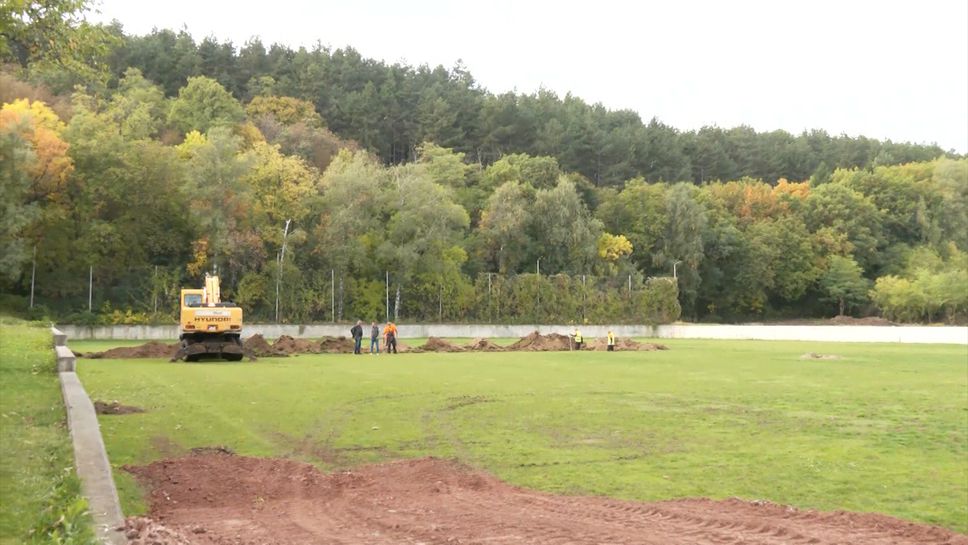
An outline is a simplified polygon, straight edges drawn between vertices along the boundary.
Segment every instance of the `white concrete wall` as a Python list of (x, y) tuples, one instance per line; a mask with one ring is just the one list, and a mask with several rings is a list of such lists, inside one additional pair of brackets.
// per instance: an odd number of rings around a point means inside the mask
[[(747, 325), (674, 324), (658, 326), (615, 326), (611, 328), (618, 337), (644, 337), (674, 339), (718, 339), (793, 340), (831, 342), (864, 342), (931, 343), (968, 345), (968, 327), (900, 326), (857, 326)], [(536, 330), (543, 334), (552, 333), (570, 334), (574, 326), (562, 325), (542, 325), (398, 324), (401, 338), (415, 338), (428, 336), (478, 338), (511, 338), (524, 336)], [(75, 340), (90, 339), (134, 340), (165, 340), (178, 339), (178, 326), (100, 326), (96, 327), (60, 325), (59, 329)], [(297, 337), (349, 336), (350, 324), (302, 325), (246, 324), (242, 337), (247, 337), (258, 333), (271, 340), (284, 334)], [(586, 338), (605, 337), (608, 326), (584, 326), (581, 331)]]

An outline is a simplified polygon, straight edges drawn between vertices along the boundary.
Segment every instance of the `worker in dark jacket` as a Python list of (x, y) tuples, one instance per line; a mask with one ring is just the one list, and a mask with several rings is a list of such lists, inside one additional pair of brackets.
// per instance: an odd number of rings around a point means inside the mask
[(370, 349), (370, 354), (380, 354), (380, 341), (379, 339), (381, 331), (380, 327), (378, 326), (376, 322), (371, 322)]
[(354, 342), (354, 354), (361, 354), (361, 345), (363, 334), (362, 322), (358, 320), (355, 326), (351, 328), (351, 334), (353, 338)]

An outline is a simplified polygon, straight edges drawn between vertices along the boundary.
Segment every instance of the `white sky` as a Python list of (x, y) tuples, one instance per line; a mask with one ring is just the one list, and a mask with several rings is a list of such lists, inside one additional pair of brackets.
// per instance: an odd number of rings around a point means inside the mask
[(563, 96), (567, 92), (611, 109), (635, 109), (646, 122), (653, 117), (684, 131), (711, 124), (727, 128), (746, 123), (759, 131), (823, 129), (832, 134), (937, 144), (961, 153), (968, 153), (968, 3), (964, 0), (760, 0), (603, 0), (578, 2), (545, 0), (370, 0), (249, 2), (234, 0), (102, 0), (94, 21), (120, 20), (127, 34), (147, 34), (154, 28), (187, 29), (198, 42), (208, 35), (240, 45), (258, 35), (265, 44), (351, 46), (368, 58), (452, 67), (460, 58), (481, 86), (495, 93), (513, 90), (530, 94), (542, 86)]

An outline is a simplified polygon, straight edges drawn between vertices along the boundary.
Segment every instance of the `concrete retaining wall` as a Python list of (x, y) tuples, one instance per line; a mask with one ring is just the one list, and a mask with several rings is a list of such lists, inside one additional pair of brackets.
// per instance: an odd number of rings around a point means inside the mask
[[(793, 340), (827, 342), (863, 342), (968, 344), (968, 327), (898, 326), (857, 326), (751, 325), (674, 324), (658, 326), (614, 326), (612, 329), (618, 337), (644, 337), (674, 339), (737, 339), (760, 340)], [(542, 325), (398, 324), (401, 338), (437, 337), (492, 338), (505, 338), (522, 337), (536, 330), (544, 334), (553, 332), (566, 334), (574, 330), (572, 325)], [(64, 325), (58, 327), (73, 339), (146, 340), (169, 340), (179, 338), (178, 326), (101, 326), (95, 327)], [(283, 335), (297, 337), (349, 336), (349, 324), (296, 325), (246, 324), (243, 336), (247, 337), (258, 333), (271, 340)], [(587, 338), (604, 337), (608, 326), (584, 326), (581, 331)]]
[(75, 357), (66, 345), (68, 335), (51, 327), (57, 354), (59, 376), (73, 445), (76, 471), (81, 481), (83, 495), (87, 498), (95, 526), (96, 535), (99, 542), (106, 545), (125, 545), (129, 542), (121, 530), (124, 520), (106, 451), (101, 434), (94, 406), (75, 372)]

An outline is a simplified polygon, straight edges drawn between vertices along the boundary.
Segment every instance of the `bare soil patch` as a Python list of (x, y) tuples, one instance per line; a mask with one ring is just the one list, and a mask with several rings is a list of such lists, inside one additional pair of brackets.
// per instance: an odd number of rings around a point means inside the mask
[(349, 471), (323, 474), (311, 465), (289, 460), (252, 458), (219, 453), (211, 453), (155, 462), (147, 466), (125, 467), (149, 492), (150, 520), (128, 519), (126, 526), (133, 543), (157, 543), (161, 545), (297, 545), (323, 543), (357, 543), (380, 544), (420, 543), (597, 544), (602, 543), (660, 545), (686, 542), (698, 545), (733, 543), (779, 544), (800, 543), (862, 543), (872, 545), (937, 544), (968, 545), (968, 537), (937, 527), (911, 523), (883, 515), (811, 511), (760, 501), (692, 499), (657, 502), (632, 502), (599, 497), (558, 496), (515, 487), (453, 461), (428, 458), (365, 466)]
[(120, 403), (118, 401), (106, 402), (97, 399), (94, 403), (95, 410), (97, 414), (114, 415), (118, 415), (138, 413), (144, 412), (144, 409), (134, 406), (127, 406)]

